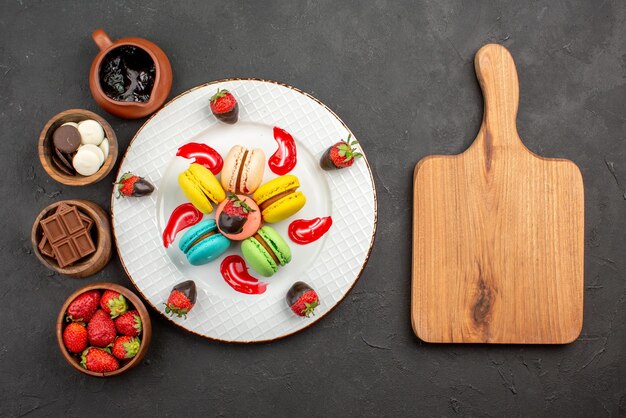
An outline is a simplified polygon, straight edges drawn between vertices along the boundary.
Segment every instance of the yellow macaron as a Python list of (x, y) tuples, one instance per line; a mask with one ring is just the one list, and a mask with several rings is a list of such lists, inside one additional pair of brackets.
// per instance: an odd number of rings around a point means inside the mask
[(268, 223), (274, 223), (285, 219), (297, 213), (306, 203), (306, 198), (302, 192), (296, 191), (300, 186), (298, 178), (293, 175), (289, 174), (274, 179), (260, 186), (253, 195), (254, 200), (260, 208), (264, 221)]
[(178, 182), (184, 194), (197, 209), (204, 213), (211, 213), (213, 210), (212, 202), (218, 204), (226, 198), (225, 193), (220, 183), (210, 170), (199, 164), (193, 163), (189, 168), (181, 173), (178, 178)]

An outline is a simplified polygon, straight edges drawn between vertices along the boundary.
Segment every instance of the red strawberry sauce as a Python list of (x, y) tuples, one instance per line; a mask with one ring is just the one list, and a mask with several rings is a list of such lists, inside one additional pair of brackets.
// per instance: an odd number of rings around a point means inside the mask
[(175, 239), (177, 233), (186, 228), (196, 224), (202, 219), (203, 214), (190, 203), (183, 203), (174, 209), (163, 232), (162, 239), (163, 237), (163, 245), (167, 248)]
[(192, 142), (184, 145), (179, 148), (176, 155), (188, 159), (195, 159), (195, 162), (202, 165), (211, 171), (215, 176), (222, 170), (223, 164), (223, 160), (220, 154), (213, 148), (205, 144)]
[(297, 155), (296, 144), (292, 136), (286, 131), (275, 126), (273, 130), (274, 138), (278, 144), (278, 150), (268, 159), (268, 164), (272, 172), (280, 176), (287, 174), (294, 168), (297, 162)]
[(248, 269), (243, 258), (237, 255), (232, 255), (225, 258), (220, 265), (220, 270), (224, 279), (232, 288), (238, 292), (248, 294), (261, 294), (265, 292), (267, 287), (267, 283), (261, 282), (257, 279), (253, 277), (248, 273)]
[(309, 219), (311, 220), (300, 219), (293, 221), (288, 228), (288, 234), (291, 240), (296, 243), (302, 245), (312, 243), (320, 238), (329, 230), (332, 225), (332, 219), (329, 215), (328, 217)]

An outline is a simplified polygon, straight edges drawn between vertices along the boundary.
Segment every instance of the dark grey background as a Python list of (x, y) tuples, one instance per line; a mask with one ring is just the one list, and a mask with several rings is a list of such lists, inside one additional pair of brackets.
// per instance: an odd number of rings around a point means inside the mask
[[(622, 416), (626, 414), (625, 320), (626, 134), (626, 6), (622, 1), (556, 2), (552, 1), (456, 2), (369, 1), (365, 2), (156, 1), (133, 4), (125, 1), (74, 2), (2, 1), (0, 7), (0, 43), (1, 215), (3, 227), (0, 300), (0, 416), (181, 416), (443, 416)], [(36, 144), (41, 127), (57, 112), (76, 107), (94, 110), (111, 121), (123, 151), (143, 121), (125, 121), (103, 113), (90, 96), (87, 75), (96, 50), (89, 33), (101, 26), (113, 37), (140, 36), (158, 43), (170, 57), (174, 73), (172, 96), (204, 82), (229, 77), (257, 77), (282, 81), (311, 93), (337, 112), (361, 141), (374, 171), (379, 201), (379, 229), (370, 261), (357, 285), (337, 309), (310, 329), (284, 340), (258, 345), (231, 345), (205, 340), (176, 328), (153, 312), (153, 342), (144, 364), (120, 378), (102, 380), (86, 377), (67, 367), (56, 346), (53, 326), (60, 305), (71, 292), (88, 283), (107, 279), (132, 288), (116, 256), (103, 272), (83, 280), (68, 279), (45, 270), (32, 253), (29, 235), (34, 216), (47, 204), (65, 198), (90, 198), (108, 209), (114, 173), (97, 185), (80, 188), (64, 187), (49, 178), (38, 162)], [(506, 45), (516, 59), (520, 82), (519, 133), (530, 149), (544, 156), (569, 158), (578, 164), (585, 178), (585, 315), (582, 337), (568, 346), (472, 346), (423, 344), (413, 335), (409, 317), (412, 169), (425, 154), (462, 152), (473, 140), (482, 116), (482, 100), (471, 63), (477, 48), (491, 41)]]

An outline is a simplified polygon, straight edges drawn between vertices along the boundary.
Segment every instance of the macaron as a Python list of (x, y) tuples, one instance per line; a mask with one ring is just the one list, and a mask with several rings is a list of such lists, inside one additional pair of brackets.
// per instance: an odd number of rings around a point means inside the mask
[(259, 208), (253, 200), (249, 196), (231, 194), (217, 206), (216, 213), (217, 227), (223, 235), (232, 240), (243, 240), (251, 236), (258, 231), (262, 222), (262, 217)]
[(254, 269), (259, 274), (266, 277), (270, 277), (277, 272), (279, 267), (285, 265), (291, 261), (291, 251), (288, 245), (275, 229), (269, 226), (263, 226), (252, 237), (248, 238), (242, 242), (241, 247), (242, 254), (248, 265)]
[(78, 130), (81, 136), (81, 143), (84, 145), (88, 144), (99, 145), (103, 140), (105, 135), (102, 126), (95, 120), (88, 119), (82, 121), (78, 123)]
[(211, 213), (213, 209), (212, 203), (218, 204), (226, 198), (225, 192), (217, 179), (210, 170), (201, 165), (196, 163), (192, 163), (189, 168), (181, 173), (178, 178), (178, 182), (184, 194), (197, 209), (204, 213)]
[(244, 194), (251, 194), (258, 188), (262, 181), (263, 177), (265, 162), (265, 154), (261, 149), (255, 148), (249, 150), (241, 145), (235, 145), (229, 152), (225, 159), (221, 174), (221, 183), (225, 190), (233, 193)]
[(185, 255), (190, 264), (196, 266), (205, 264), (217, 258), (227, 250), (230, 246), (230, 240), (223, 236), (217, 228), (217, 225), (214, 219), (206, 219), (188, 229), (179, 241), (179, 248)]
[(296, 191), (300, 186), (298, 178), (290, 173), (273, 179), (259, 187), (253, 195), (254, 200), (260, 208), (264, 221), (268, 223), (275, 223), (283, 220), (297, 213), (306, 204), (306, 198), (302, 192)]

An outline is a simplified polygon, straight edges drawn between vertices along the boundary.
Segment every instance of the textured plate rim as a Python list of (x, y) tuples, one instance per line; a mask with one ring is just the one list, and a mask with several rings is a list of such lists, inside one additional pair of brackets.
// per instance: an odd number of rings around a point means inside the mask
[[(142, 297), (145, 302), (169, 322), (186, 331), (208, 340), (232, 344), (250, 344), (265, 343), (280, 340), (305, 330), (325, 317), (337, 308), (352, 290), (360, 278), (369, 260), (375, 239), (378, 217), (378, 205), (377, 192), (371, 167), (365, 153), (362, 159), (365, 163), (371, 180), (374, 203), (374, 217), (373, 228), (368, 251), (362, 265), (351, 286), (341, 298), (331, 307), (314, 321), (310, 321), (307, 325), (292, 332), (268, 339), (243, 341), (239, 340), (229, 340), (212, 337), (199, 333), (184, 326), (184, 324), (175, 322), (162, 311), (152, 304), (142, 291), (129, 273), (120, 252), (115, 231), (114, 212), (115, 184), (113, 188), (110, 204), (112, 234), (118, 257), (127, 277)], [(287, 84), (271, 80), (256, 78), (239, 78), (235, 77), (211, 81), (191, 88), (177, 95), (167, 102), (157, 111), (148, 118), (136, 132), (126, 148), (120, 160), (115, 179), (119, 178), (122, 166), (135, 140), (150, 121), (169, 105), (178, 99), (198, 89), (215, 84), (236, 81), (251, 81), (275, 84), (290, 89), (311, 99), (321, 106), (340, 122), (347, 131), (354, 136), (352, 132), (342, 119), (332, 110), (318, 99), (306, 92)]]

